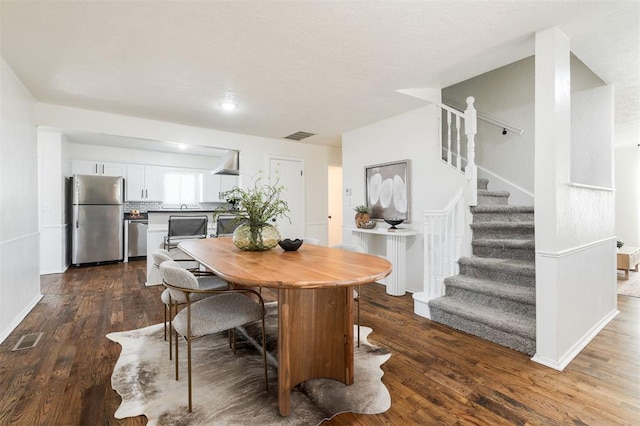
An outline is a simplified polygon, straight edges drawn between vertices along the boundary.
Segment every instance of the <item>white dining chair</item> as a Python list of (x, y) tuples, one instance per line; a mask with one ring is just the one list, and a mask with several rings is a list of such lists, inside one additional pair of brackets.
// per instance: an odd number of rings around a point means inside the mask
[[(265, 388), (268, 392), (266, 335), (265, 330), (265, 308), (263, 299), (257, 291), (250, 289), (204, 290), (197, 278), (190, 272), (182, 268), (174, 262), (163, 262), (160, 267), (164, 284), (168, 289), (173, 299), (185, 298), (186, 307), (175, 315), (172, 325), (175, 332), (175, 370), (176, 380), (179, 380), (178, 367), (178, 335), (182, 336), (187, 342), (188, 394), (188, 411), (192, 412), (192, 383), (191, 346), (194, 339), (226, 330), (232, 330), (245, 324), (261, 321), (262, 325), (262, 338)], [(203, 297), (198, 301), (193, 300), (196, 295)], [(233, 345), (235, 354), (235, 338)]]
[[(169, 325), (169, 330), (171, 330), (173, 316), (177, 313), (179, 305), (185, 304), (186, 300), (182, 294), (177, 299), (171, 297), (170, 291), (166, 288), (161, 294), (161, 300), (164, 305), (164, 340), (167, 341), (167, 322)], [(204, 275), (206, 276), (196, 277), (199, 283), (201, 288), (208, 289), (223, 290), (229, 287), (227, 282), (221, 278), (214, 275)], [(178, 267), (182, 267), (179, 263), (174, 261), (167, 250), (161, 249), (157, 249), (152, 252), (152, 258), (154, 263), (154, 267), (160, 269), (160, 266), (166, 262), (170, 262)], [(172, 359), (172, 343), (169, 337), (169, 359)], [(192, 301), (200, 300), (207, 295), (194, 295)]]

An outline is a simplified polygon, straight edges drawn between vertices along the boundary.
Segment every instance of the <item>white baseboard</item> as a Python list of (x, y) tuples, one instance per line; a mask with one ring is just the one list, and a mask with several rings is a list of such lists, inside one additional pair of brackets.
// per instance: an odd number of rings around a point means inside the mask
[(546, 357), (539, 356), (535, 354), (531, 361), (541, 364), (559, 371), (563, 371), (566, 367), (593, 339), (600, 331), (621, 312), (615, 309), (606, 316), (597, 324), (591, 329), (570, 349), (558, 360), (553, 360)]
[(423, 292), (419, 292), (412, 295), (414, 302), (414, 312), (415, 314), (428, 319), (431, 319), (430, 313), (430, 309), (428, 303), (432, 299), (428, 298), (427, 294)]
[(4, 342), (4, 341), (15, 329), (26, 317), (29, 313), (37, 304), (41, 300), (43, 296), (42, 294), (38, 294), (19, 314), (15, 317), (6, 329), (1, 332), (0, 337), (0, 343)]

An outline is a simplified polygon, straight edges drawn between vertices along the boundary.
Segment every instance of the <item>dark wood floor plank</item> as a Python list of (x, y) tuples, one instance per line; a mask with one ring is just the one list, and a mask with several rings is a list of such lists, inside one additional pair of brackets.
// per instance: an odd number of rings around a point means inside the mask
[[(383, 285), (362, 286), (361, 318), (364, 325), (374, 328), (368, 340), (391, 351), (392, 356), (383, 366), (383, 381), (391, 391), (392, 407), (385, 413), (373, 416), (344, 413), (328, 421), (327, 425), (421, 425), (450, 424), (473, 425), (553, 424), (640, 425), (640, 298), (618, 297), (621, 314), (594, 339), (562, 373), (533, 362), (525, 355), (414, 315), (412, 296), (394, 297), (386, 295)], [(0, 424), (111, 425), (144, 425), (147, 419), (142, 416), (120, 420), (113, 417), (121, 398), (111, 389), (110, 376), (121, 349), (119, 345), (106, 339), (106, 333), (138, 328), (162, 322), (161, 286), (145, 287), (146, 261), (134, 261), (130, 263), (74, 268), (63, 274), (42, 276), (41, 284), (43, 299), (0, 347)], [(43, 338), (36, 348), (15, 352), (10, 351), (22, 334), (44, 332)], [(263, 293), (268, 300), (275, 300), (275, 295), (266, 288)]]

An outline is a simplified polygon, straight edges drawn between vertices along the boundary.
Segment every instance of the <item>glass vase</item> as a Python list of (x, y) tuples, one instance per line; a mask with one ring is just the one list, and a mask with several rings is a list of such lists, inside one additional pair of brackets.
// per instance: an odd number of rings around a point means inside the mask
[(254, 251), (259, 251), (268, 250), (276, 246), (281, 237), (277, 228), (271, 224), (265, 223), (245, 223), (238, 226), (234, 231), (232, 239), (234, 244), (241, 250)]

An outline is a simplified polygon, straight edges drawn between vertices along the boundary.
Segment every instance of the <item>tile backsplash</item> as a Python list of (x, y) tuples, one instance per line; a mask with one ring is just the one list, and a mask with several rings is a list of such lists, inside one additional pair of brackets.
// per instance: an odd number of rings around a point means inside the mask
[[(162, 210), (162, 202), (132, 202), (128, 201), (124, 203), (124, 212), (131, 212), (131, 210), (135, 209), (142, 213), (144, 213), (150, 210)], [(226, 203), (212, 203), (200, 203), (199, 208), (197, 209), (206, 210), (215, 210), (220, 207), (225, 208), (230, 206)]]

